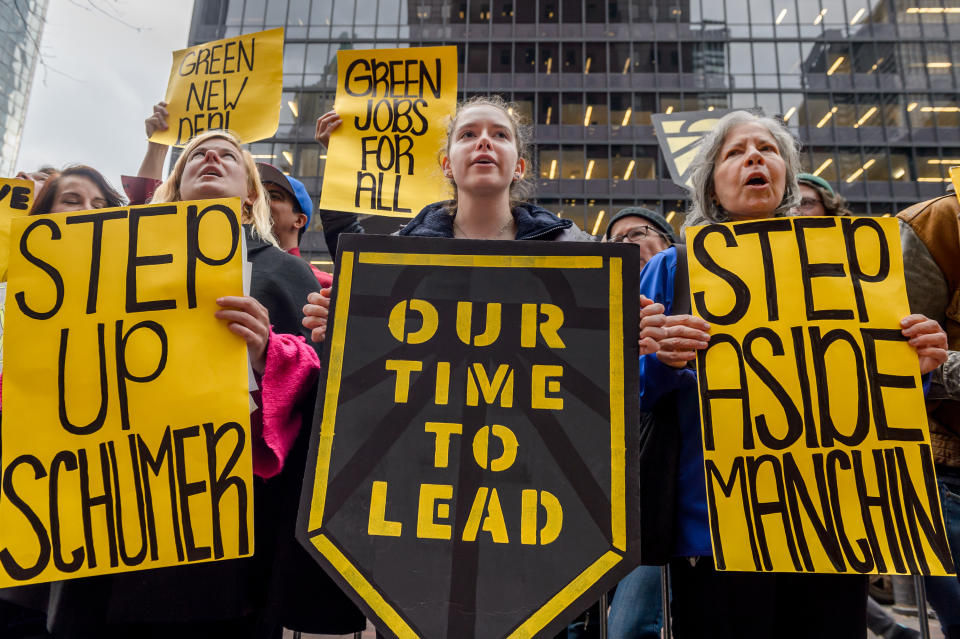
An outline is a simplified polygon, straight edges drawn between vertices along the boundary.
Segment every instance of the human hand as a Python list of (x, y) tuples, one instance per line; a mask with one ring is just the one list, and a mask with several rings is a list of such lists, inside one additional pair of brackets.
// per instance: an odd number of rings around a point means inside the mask
[[(642, 332), (644, 318), (664, 313), (664, 305), (657, 303), (643, 295), (640, 295), (640, 313), (639, 317), (640, 331)], [(659, 347), (655, 339), (649, 336), (644, 336), (640, 335), (638, 339), (639, 349), (640, 356), (657, 352)]]
[(332, 290), (331, 288), (326, 288), (318, 292), (310, 293), (307, 299), (307, 303), (303, 308), (304, 317), (302, 321), (303, 326), (311, 330), (311, 339), (316, 343), (324, 342), (327, 325), (327, 320), (329, 313), (330, 297)]
[(166, 131), (169, 127), (167, 120), (169, 114), (165, 107), (167, 106), (167, 102), (161, 101), (153, 106), (153, 114), (145, 120), (145, 126), (146, 134), (148, 139), (158, 131)]
[(219, 319), (228, 321), (228, 327), (230, 331), (244, 339), (247, 343), (249, 360), (254, 371), (262, 375), (265, 368), (266, 351), (269, 339), (270, 329), (269, 313), (265, 307), (252, 297), (225, 296), (215, 300), (221, 309), (215, 312), (215, 316)]
[(342, 123), (342, 119), (335, 111), (331, 110), (318, 118), (316, 126), (315, 138), (317, 142), (325, 147), (329, 147), (329, 141), (331, 133)]
[(918, 355), (921, 374), (925, 374), (934, 370), (944, 363), (947, 358), (948, 342), (947, 335), (939, 323), (921, 314), (912, 314), (901, 320), (902, 334), (909, 339), (908, 343), (914, 348)]
[(663, 304), (654, 303), (644, 307), (641, 312), (640, 330), (641, 350), (643, 354), (643, 344), (646, 339), (655, 342), (656, 348), (650, 352), (656, 352), (659, 360), (665, 364), (677, 368), (682, 368), (687, 362), (696, 358), (696, 351), (704, 349), (708, 346), (710, 325), (703, 319), (690, 315), (665, 315)]

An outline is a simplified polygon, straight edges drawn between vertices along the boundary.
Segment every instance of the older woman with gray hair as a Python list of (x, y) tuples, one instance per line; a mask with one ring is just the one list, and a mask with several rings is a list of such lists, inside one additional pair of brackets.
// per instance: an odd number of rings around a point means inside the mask
[[(653, 495), (650, 503), (661, 508), (647, 508), (647, 517), (657, 522), (658, 539), (646, 537), (655, 558), (671, 564), (674, 632), (677, 638), (806, 637), (849, 639), (866, 636), (866, 576), (721, 572), (714, 569), (707, 506), (696, 372), (685, 365), (710, 343), (710, 324), (690, 314), (689, 294), (673, 297), (677, 269), (685, 270), (685, 253), (679, 256), (675, 246), (652, 257), (641, 274), (640, 293), (656, 302), (644, 308), (640, 337), (655, 340), (658, 351), (641, 356), (641, 409), (655, 416), (648, 438), (663, 442), (654, 461), (661, 460), (664, 472), (651, 476), (650, 487), (641, 486), (641, 509), (645, 494)], [(797, 176), (800, 171), (797, 142), (779, 121), (738, 110), (723, 117), (704, 140), (694, 165), (692, 205), (687, 224), (747, 221), (787, 215), (800, 201)], [(902, 322), (903, 332), (918, 351), (923, 373), (931, 371), (946, 358), (946, 337), (937, 323), (922, 316), (911, 316)]]

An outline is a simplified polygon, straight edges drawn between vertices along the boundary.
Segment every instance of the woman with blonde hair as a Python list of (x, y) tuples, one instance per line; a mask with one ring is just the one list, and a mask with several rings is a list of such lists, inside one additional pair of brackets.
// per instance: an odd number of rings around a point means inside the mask
[(285, 627), (304, 632), (342, 634), (363, 629), (366, 620), (295, 540), (294, 530), (314, 404), (319, 358), (305, 338), (310, 334), (302, 326), (301, 303), (317, 287), (317, 282), (307, 264), (279, 249), (272, 233), (270, 211), (254, 160), (233, 133), (219, 130), (200, 134), (188, 143), (167, 180), (154, 192), (153, 203), (236, 197), (241, 199), (243, 228), (252, 272), (249, 296), (226, 296), (218, 299), (217, 317), (225, 321), (228, 329), (246, 341), (251, 365), (259, 385), (258, 409), (251, 415), (254, 482), (255, 554), (252, 558), (177, 566), (160, 570), (115, 575), (95, 581), (66, 582), (50, 622), (54, 637), (169, 637), (278, 638)]

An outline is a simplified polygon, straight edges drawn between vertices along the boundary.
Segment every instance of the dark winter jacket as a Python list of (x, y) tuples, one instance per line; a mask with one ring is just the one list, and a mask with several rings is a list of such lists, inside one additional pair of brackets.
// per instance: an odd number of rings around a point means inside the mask
[[(578, 228), (571, 220), (559, 218), (551, 212), (536, 205), (523, 202), (512, 209), (517, 229), (515, 239), (520, 240), (585, 241), (592, 241), (593, 237)], [(403, 236), (453, 238), (454, 234), (453, 217), (449, 211), (452, 201), (431, 204), (426, 207), (402, 229), (397, 234)]]

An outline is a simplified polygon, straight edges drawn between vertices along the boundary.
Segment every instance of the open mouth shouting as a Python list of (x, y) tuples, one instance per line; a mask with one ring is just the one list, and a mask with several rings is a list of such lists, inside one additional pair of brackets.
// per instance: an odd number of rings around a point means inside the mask
[(744, 182), (744, 186), (751, 188), (766, 188), (770, 183), (769, 177), (765, 171), (754, 171), (749, 174)]
[(219, 177), (223, 177), (222, 171), (214, 165), (209, 165), (201, 170), (198, 176), (202, 178), (209, 176)]
[(491, 166), (496, 166), (496, 162), (493, 156), (488, 154), (480, 154), (473, 159), (471, 163), (472, 165)]

